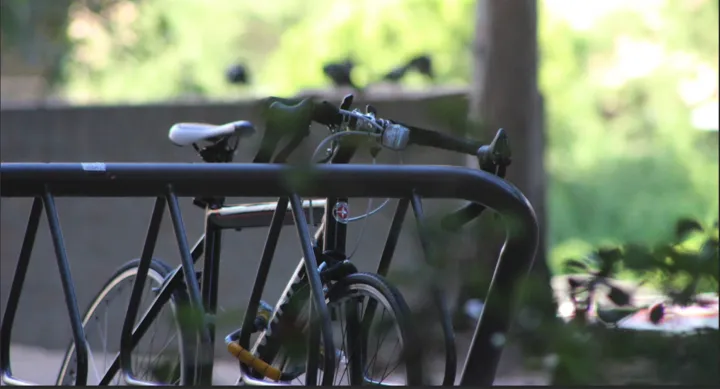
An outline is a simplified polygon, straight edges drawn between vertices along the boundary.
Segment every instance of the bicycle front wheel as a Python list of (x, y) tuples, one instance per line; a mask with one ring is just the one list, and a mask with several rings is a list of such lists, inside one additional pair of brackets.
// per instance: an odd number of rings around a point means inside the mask
[[(423, 385), (421, 345), (411, 322), (410, 310), (400, 292), (382, 277), (372, 273), (355, 273), (329, 286), (326, 293), (326, 303), (332, 319), (336, 367), (333, 385)], [(305, 384), (305, 376), (307, 332), (309, 287), (306, 283), (291, 299), (281, 317), (272, 322), (270, 334), (258, 340), (257, 355), (287, 375), (295, 376), (289, 384)], [(318, 371), (318, 383), (322, 382), (323, 371)], [(319, 361), (322, 367), (322, 354)]]
[[(117, 270), (91, 303), (83, 319), (83, 324), (88, 346), (88, 385), (97, 385), (108, 372), (113, 375), (111, 385), (124, 385), (120, 370), (112, 367), (112, 362), (119, 351), (120, 336), (133, 286), (138, 270), (139, 259), (127, 263)], [(175, 307), (187, 303), (187, 294), (182, 290), (178, 290), (164, 307), (133, 351), (132, 360), (133, 372), (138, 378), (167, 385), (175, 385), (190, 381), (192, 377), (187, 377), (186, 369), (182, 369), (184, 359), (186, 342), (175, 312)], [(140, 320), (154, 298), (160, 287), (171, 272), (171, 267), (153, 258), (147, 277), (138, 315)], [(71, 343), (65, 354), (56, 385), (75, 385), (75, 344)]]

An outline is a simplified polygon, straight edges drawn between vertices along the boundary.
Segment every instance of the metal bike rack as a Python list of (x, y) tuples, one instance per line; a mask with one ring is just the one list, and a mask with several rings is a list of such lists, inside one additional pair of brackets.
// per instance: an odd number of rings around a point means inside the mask
[[(9, 385), (32, 384), (12, 376), (10, 360), (10, 344), (12, 328), (40, 217), (44, 207), (49, 224), (70, 319), (77, 359), (77, 385), (85, 385), (87, 378), (88, 358), (85, 338), (59, 221), (54, 202), (54, 197), (157, 197), (150, 230), (158, 222), (166, 205), (169, 207), (180, 252), (191, 304), (202, 311), (203, 303), (199, 284), (194, 274), (194, 257), (188, 244), (177, 198), (193, 196), (288, 197), (293, 208), (302, 207), (298, 196), (319, 197), (401, 198), (393, 223), (400, 223), (410, 203), (420, 223), (422, 218), (421, 198), (455, 198), (483, 204), (501, 215), (507, 226), (507, 237), (496, 266), (483, 313), (477, 325), (460, 381), (460, 385), (492, 385), (502, 348), (495, 345), (493, 339), (507, 332), (511, 321), (514, 286), (525, 277), (532, 264), (538, 244), (538, 226), (533, 209), (523, 194), (511, 184), (491, 174), (467, 168), (442, 166), (348, 165), (319, 165), (310, 169), (276, 164), (112, 163), (1, 163), (0, 168), (0, 197), (16, 197), (35, 198), (0, 330), (0, 363), (2, 382)], [(305, 215), (301, 211), (295, 219), (306, 260), (313, 261)], [(385, 271), (398, 237), (389, 237), (380, 262), (379, 271)], [(156, 237), (149, 233), (143, 248), (142, 258), (151, 256)], [(137, 329), (125, 326), (123, 333), (126, 340), (140, 336)], [(314, 310), (324, 305), (321, 294), (313, 293)], [(296, 173), (308, 179), (299, 186), (288, 178)], [(316, 288), (317, 279), (311, 281), (311, 290)], [(204, 330), (202, 336), (215, 336)]]

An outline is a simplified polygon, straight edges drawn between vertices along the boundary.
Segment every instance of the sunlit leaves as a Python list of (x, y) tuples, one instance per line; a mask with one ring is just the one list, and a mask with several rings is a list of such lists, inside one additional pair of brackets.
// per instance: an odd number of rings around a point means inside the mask
[[(617, 277), (620, 271), (631, 272), (635, 279), (659, 290), (675, 304), (686, 305), (694, 303), (697, 294), (706, 291), (716, 291), (718, 282), (718, 268), (720, 261), (718, 255), (716, 231), (708, 231), (696, 220), (684, 218), (676, 223), (676, 236), (669, 242), (662, 242), (651, 246), (633, 243), (629, 243), (619, 248), (606, 248), (598, 250), (593, 255), (581, 260), (569, 259), (565, 261), (563, 269), (570, 274), (583, 274), (588, 277), (572, 277), (568, 279), (570, 297), (578, 309), (586, 311), (589, 304), (593, 304), (599, 284), (607, 288), (606, 295), (609, 301), (616, 306), (626, 306), (632, 303), (632, 292), (610, 280)], [(688, 232), (703, 233), (699, 236), (694, 236)], [(592, 263), (588, 258), (595, 258), (596, 262)]]
[(588, 264), (584, 261), (577, 260), (573, 259), (568, 259), (563, 262), (564, 273), (568, 274), (585, 273), (589, 272), (590, 268)]

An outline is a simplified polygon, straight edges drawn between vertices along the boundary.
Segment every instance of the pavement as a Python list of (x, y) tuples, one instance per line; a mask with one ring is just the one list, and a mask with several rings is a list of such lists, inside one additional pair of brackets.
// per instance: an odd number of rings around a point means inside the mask
[[(12, 344), (11, 349), (11, 356), (13, 375), (18, 378), (42, 385), (55, 385), (63, 354), (62, 350), (53, 350), (18, 344)], [(672, 314), (658, 325), (648, 325), (647, 312), (642, 311), (633, 317), (628, 318), (624, 326), (640, 330), (656, 330), (672, 332), (674, 330), (686, 330), (690, 327), (702, 326), (717, 327), (718, 309), (716, 304), (707, 307), (678, 310), (671, 310)], [(550, 381), (550, 373), (546, 371), (530, 371), (510, 369), (500, 367), (494, 386), (547, 386)], [(225, 355), (217, 353), (213, 377), (213, 385), (235, 385), (238, 376), (237, 362)], [(462, 369), (470, 342), (470, 334), (456, 334), (458, 351), (458, 369)], [(441, 361), (433, 362), (428, 366), (433, 384), (439, 384), (441, 379), (444, 366)], [(561, 288), (561, 282), (554, 280), (555, 287), (556, 291)], [(90, 383), (97, 382), (92, 379), (96, 373), (90, 370)], [(714, 296), (715, 302), (718, 297)]]
[[(64, 353), (59, 350), (49, 350), (38, 347), (34, 347), (19, 345), (11, 345), (11, 356), (13, 376), (41, 385), (55, 385)], [(234, 385), (237, 378), (237, 365), (231, 361), (221, 361), (215, 366), (214, 377), (214, 385)], [(94, 373), (91, 368), (89, 381), (92, 385)]]
[[(11, 345), (11, 356), (13, 376), (41, 385), (54, 385), (62, 362), (63, 352), (58, 350), (50, 350), (20, 345)], [(536, 386), (544, 386), (549, 384), (549, 374), (540, 372), (523, 372), (525, 373), (496, 377), (495, 386), (517, 386), (521, 385)], [(213, 378), (213, 385), (235, 385), (238, 376), (237, 363), (232, 360), (218, 358), (215, 363)], [(90, 375), (90, 384), (94, 383), (92, 369)], [(436, 380), (440, 381), (440, 376), (436, 373)], [(464, 347), (460, 352), (467, 352)]]

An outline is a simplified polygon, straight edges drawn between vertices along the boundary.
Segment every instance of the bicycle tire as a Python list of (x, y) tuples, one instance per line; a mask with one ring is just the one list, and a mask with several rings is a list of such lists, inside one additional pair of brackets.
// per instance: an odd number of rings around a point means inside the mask
[[(386, 302), (386, 307), (396, 319), (404, 345), (403, 356), (406, 368), (406, 385), (423, 385), (423, 367), (421, 347), (418, 336), (411, 322), (411, 316), (410, 309), (399, 291), (378, 274), (362, 272), (350, 275), (334, 283), (328, 287), (325, 294), (328, 306), (352, 294), (353, 290), (362, 289)], [(306, 328), (306, 321), (300, 319), (301, 312), (307, 309), (306, 305), (309, 297), (309, 286), (305, 280), (296, 284), (294, 292), (289, 300), (281, 306), (282, 314), (277, 320), (271, 320), (268, 331), (263, 332), (255, 344), (256, 355), (268, 363), (282, 370), (284, 361), (284, 343), (298, 335), (289, 333), (300, 327)]]
[[(91, 302), (85, 312), (82, 323), (85, 329), (90, 320), (94, 315), (96, 310), (107, 296), (120, 284), (136, 276), (140, 259), (135, 259), (121, 265), (103, 286), (100, 291)], [(177, 321), (177, 316), (174, 311), (174, 306), (186, 304), (189, 300), (186, 293), (182, 288), (178, 288), (173, 294), (170, 301), (172, 305), (173, 312), (173, 316), (179, 336), (179, 366), (184, 366), (184, 355), (186, 355), (186, 337)], [(148, 273), (146, 284), (154, 281), (159, 287), (173, 270), (170, 266), (157, 259), (152, 259)], [(70, 362), (74, 354), (75, 344), (71, 341), (64, 355), (62, 364), (57, 379), (56, 385), (70, 385), (71, 383), (66, 382), (66, 377), (71, 366)], [(184, 369), (180, 369), (180, 379), (179, 384), (184, 384), (188, 382), (192, 382), (193, 377), (187, 377), (188, 373)], [(141, 318), (142, 311), (138, 313)], [(133, 373), (138, 374), (137, 370)], [(125, 305), (124, 309), (128, 309)], [(120, 374), (119, 370), (116, 374)]]

